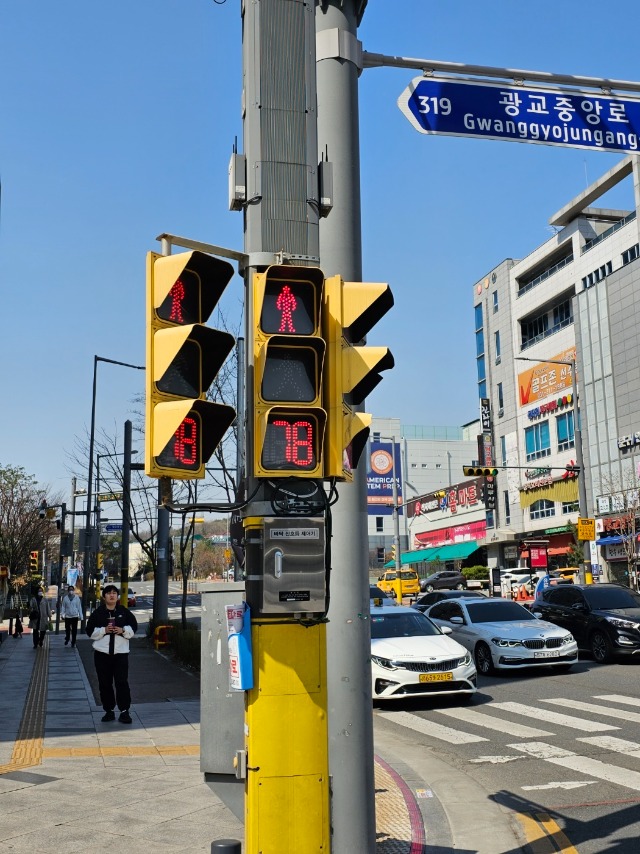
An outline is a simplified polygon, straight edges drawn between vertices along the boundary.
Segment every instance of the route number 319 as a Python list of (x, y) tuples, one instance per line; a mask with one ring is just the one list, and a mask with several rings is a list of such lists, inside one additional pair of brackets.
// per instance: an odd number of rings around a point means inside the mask
[(431, 113), (435, 115), (441, 115), (446, 116), (450, 115), (452, 111), (452, 107), (450, 99), (445, 97), (419, 96), (418, 98), (420, 106), (418, 111), (423, 114)]

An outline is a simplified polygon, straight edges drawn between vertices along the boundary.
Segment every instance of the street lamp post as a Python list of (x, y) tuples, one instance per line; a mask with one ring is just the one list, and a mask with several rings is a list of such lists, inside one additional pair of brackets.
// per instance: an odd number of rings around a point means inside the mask
[(95, 545), (91, 531), (92, 493), (93, 463), (95, 439), (95, 425), (97, 378), (97, 367), (99, 362), (105, 362), (110, 364), (122, 366), (138, 370), (145, 370), (145, 366), (138, 366), (94, 355), (91, 417), (89, 451), (87, 488), (86, 523), (83, 571), (82, 604), (82, 622), (81, 627), (83, 631), (86, 623), (87, 604), (89, 585), (89, 570), (91, 553), (95, 551)]
[(394, 437), (380, 437), (382, 441), (386, 441), (391, 442), (392, 448), (392, 505), (394, 536), (394, 547), (396, 578), (398, 583), (398, 601), (401, 605), (402, 600), (401, 591), (401, 579), (400, 575), (401, 569), (400, 540), (398, 494), (396, 474), (395, 453), (396, 445)]
[[(575, 413), (574, 434), (574, 439), (578, 472), (578, 486), (579, 514), (580, 518), (587, 518), (588, 514), (583, 449), (579, 400), (575, 359), (564, 360), (544, 359), (538, 359), (520, 356), (514, 358), (519, 361), (567, 365), (571, 367), (572, 382), (574, 393), (574, 409)], [(583, 565), (579, 574), (579, 581), (582, 583), (593, 584), (593, 579), (591, 568), (590, 542), (585, 540), (583, 544)]]

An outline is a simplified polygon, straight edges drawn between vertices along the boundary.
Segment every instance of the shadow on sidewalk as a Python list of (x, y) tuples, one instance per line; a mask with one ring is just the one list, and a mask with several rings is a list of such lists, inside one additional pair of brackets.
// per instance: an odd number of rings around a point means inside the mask
[[(146, 638), (135, 638), (130, 642), (129, 665), (129, 680), (133, 704), (161, 702), (171, 699), (200, 699), (200, 674), (189, 671), (166, 654), (157, 652)], [(81, 659), (97, 705), (100, 705), (98, 686), (94, 663), (94, 652), (91, 640), (78, 638), (77, 648)]]

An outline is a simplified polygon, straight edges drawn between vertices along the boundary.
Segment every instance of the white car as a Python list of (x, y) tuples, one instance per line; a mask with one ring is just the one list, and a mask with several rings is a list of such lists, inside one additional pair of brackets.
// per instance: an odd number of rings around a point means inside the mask
[(515, 669), (534, 666), (554, 666), (559, 669), (569, 669), (578, 659), (578, 647), (573, 635), (566, 630), (536, 617), (528, 610), (516, 602), (504, 599), (495, 598), (491, 599), (453, 599), (440, 602), (430, 607), (424, 614), (440, 627), (452, 629), (452, 636), (473, 654), (478, 672), (484, 675), (489, 674), (496, 669)]
[(455, 695), (466, 701), (470, 701), (476, 691), (476, 670), (471, 654), (449, 636), (450, 628), (441, 629), (415, 609), (397, 605), (371, 605), (371, 650), (372, 694), (374, 700), (396, 699), (411, 696)]

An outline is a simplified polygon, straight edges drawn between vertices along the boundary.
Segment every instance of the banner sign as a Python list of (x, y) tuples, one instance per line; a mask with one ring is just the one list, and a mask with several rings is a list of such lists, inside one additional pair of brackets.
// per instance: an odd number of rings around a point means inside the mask
[(398, 107), (420, 133), (523, 142), (613, 152), (635, 152), (639, 150), (640, 122), (640, 100), (629, 96), (622, 97), (555, 87), (526, 87), (500, 83), (416, 77), (398, 98)]
[(401, 449), (399, 443), (388, 443), (372, 441), (369, 446), (369, 462), (367, 474), (367, 492), (368, 516), (378, 516), (393, 515), (393, 484), (394, 462), (392, 454), (395, 448), (395, 472), (399, 515), (402, 515), (402, 486)]

